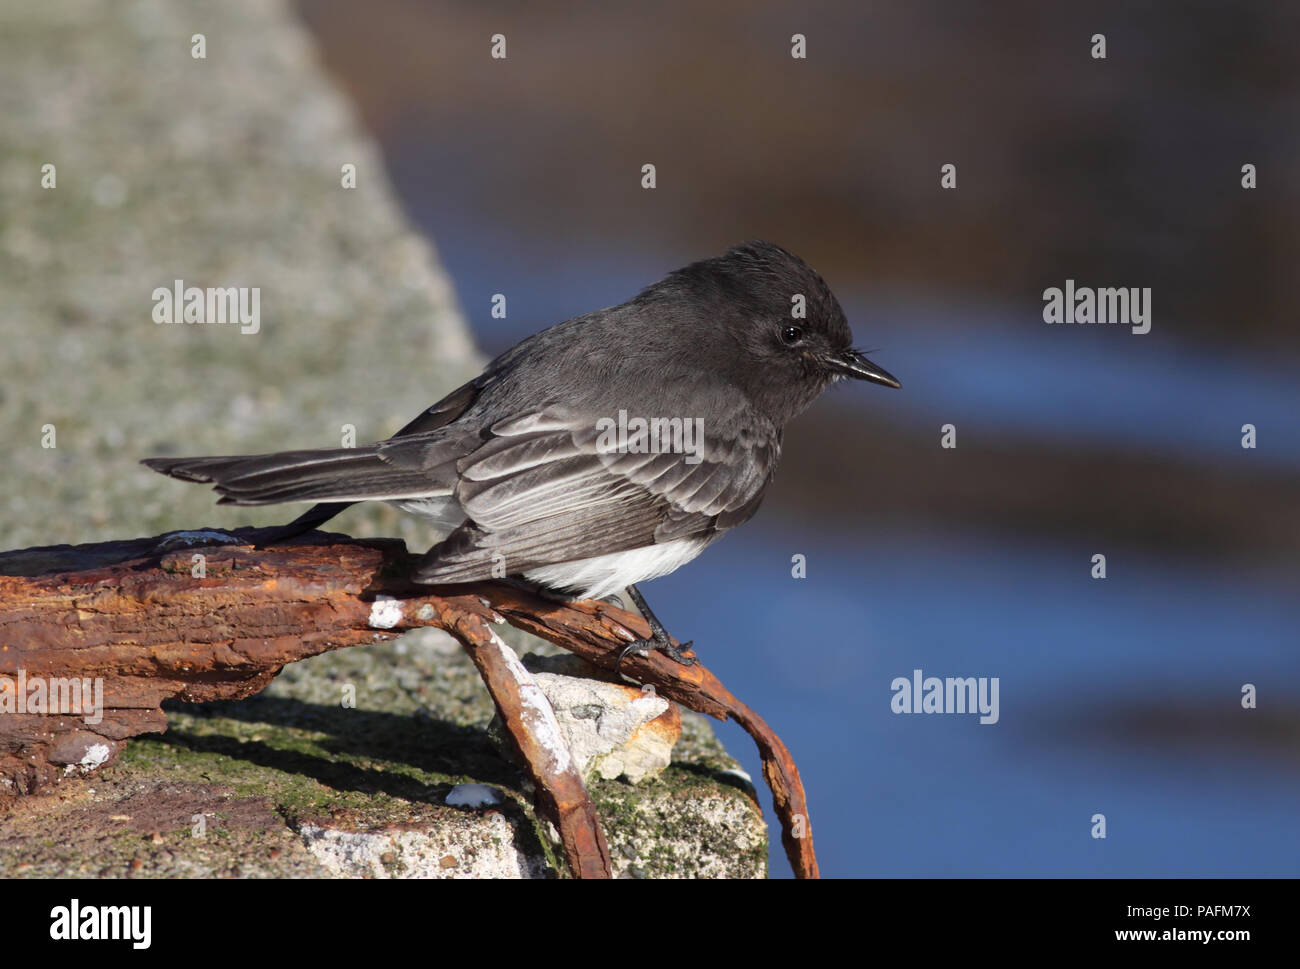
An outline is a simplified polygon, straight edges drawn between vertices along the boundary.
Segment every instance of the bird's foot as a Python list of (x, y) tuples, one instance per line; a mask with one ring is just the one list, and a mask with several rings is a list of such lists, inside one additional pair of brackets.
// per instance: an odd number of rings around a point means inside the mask
[(627, 656), (634, 654), (645, 656), (652, 650), (659, 650), (680, 665), (689, 666), (697, 664), (699, 659), (685, 655), (685, 651), (691, 648), (692, 642), (681, 644), (674, 644), (661, 629), (653, 636), (633, 641), (620, 649), (613, 672), (618, 675), (621, 664)]
[(634, 583), (626, 586), (626, 591), (645, 619), (651, 630), (651, 636), (631, 642), (620, 651), (614, 669), (616, 676), (623, 660), (630, 654), (647, 655), (651, 649), (660, 651), (679, 664), (685, 666), (695, 665), (699, 660), (684, 655), (684, 651), (692, 647), (692, 642), (674, 646), (665, 628), (648, 605)]

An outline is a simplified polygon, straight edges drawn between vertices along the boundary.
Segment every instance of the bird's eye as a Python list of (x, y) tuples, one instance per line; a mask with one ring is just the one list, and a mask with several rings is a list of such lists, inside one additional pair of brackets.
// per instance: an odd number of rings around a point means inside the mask
[(793, 346), (797, 344), (803, 339), (804, 333), (800, 327), (792, 325), (788, 325), (783, 328), (780, 335), (783, 342), (787, 345)]

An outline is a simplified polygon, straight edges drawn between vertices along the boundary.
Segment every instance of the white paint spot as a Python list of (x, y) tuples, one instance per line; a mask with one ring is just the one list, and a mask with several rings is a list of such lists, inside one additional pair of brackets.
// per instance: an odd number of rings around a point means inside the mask
[(79, 767), (90, 770), (98, 767), (107, 761), (110, 755), (110, 750), (107, 744), (92, 744), (87, 749), (79, 763)]
[(461, 784), (453, 788), (445, 798), (445, 803), (450, 806), (461, 806), (475, 808), (491, 806), (502, 803), (503, 798), (497, 790), (491, 786), (480, 784)]
[(732, 776), (740, 779), (752, 787), (753, 785), (753, 779), (748, 773), (741, 769), (737, 768), (720, 771), (720, 775), (725, 776)]
[(550, 773), (559, 773), (573, 770), (572, 760), (552, 707), (537, 682), (522, 664), (513, 650), (493, 631), (489, 630), (492, 645), (498, 649), (520, 689), (520, 703), (524, 717), (529, 724), (534, 737), (551, 757)]
[(369, 627), (380, 629), (392, 629), (402, 620), (403, 614), (401, 602), (393, 597), (381, 595), (372, 603), (369, 618)]

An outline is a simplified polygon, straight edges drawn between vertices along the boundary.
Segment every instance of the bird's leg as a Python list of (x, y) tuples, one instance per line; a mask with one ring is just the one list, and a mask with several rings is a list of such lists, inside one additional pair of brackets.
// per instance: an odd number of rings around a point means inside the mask
[(636, 652), (643, 655), (653, 648), (662, 652), (681, 665), (689, 666), (699, 662), (695, 659), (685, 656), (683, 651), (690, 648), (693, 643), (689, 642), (676, 646), (672, 643), (666, 630), (650, 608), (642, 595), (635, 585), (627, 585), (626, 591), (651, 628), (652, 636), (631, 642), (620, 651), (614, 670), (616, 674), (624, 658), (631, 653)]

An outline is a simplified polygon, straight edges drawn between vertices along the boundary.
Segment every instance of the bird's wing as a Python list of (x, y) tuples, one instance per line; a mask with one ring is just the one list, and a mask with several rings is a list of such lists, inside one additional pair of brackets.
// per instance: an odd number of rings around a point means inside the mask
[(460, 418), (477, 398), (484, 385), (486, 373), (462, 385), (428, 408), (394, 434), (393, 438), (427, 433), (441, 428)]
[[(489, 577), (498, 562), (512, 575), (540, 566), (644, 547), (683, 538), (708, 539), (750, 517), (756, 509), (779, 453), (779, 436), (728, 438), (703, 433), (690, 453), (636, 453), (635, 438), (622, 451), (594, 418), (582, 418), (556, 407), (492, 424), (482, 445), (456, 462), (460, 478), (454, 493), (469, 520), (428, 554), (415, 576), (422, 582), (470, 581)], [(395, 467), (419, 467), (430, 459), (415, 439), (386, 442), (380, 454)]]

